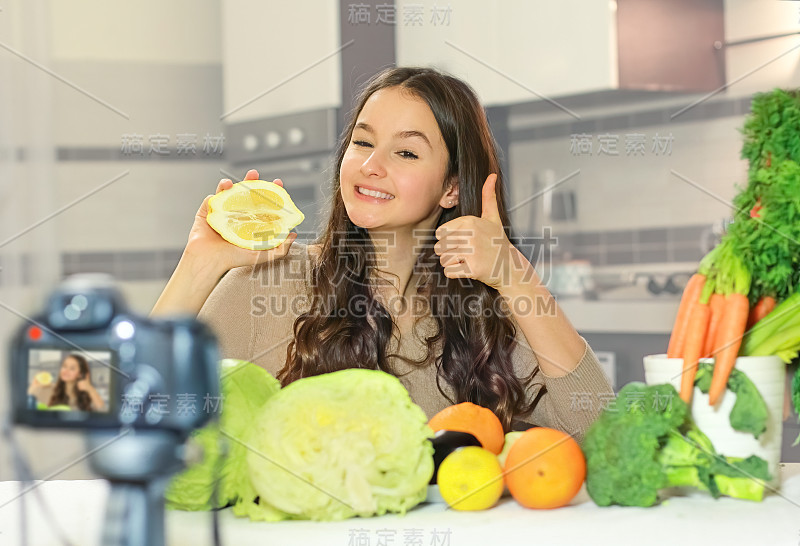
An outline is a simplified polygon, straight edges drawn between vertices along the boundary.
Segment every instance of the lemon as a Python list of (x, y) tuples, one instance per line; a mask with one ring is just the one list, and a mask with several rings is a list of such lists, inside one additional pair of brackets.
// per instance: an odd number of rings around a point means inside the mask
[(251, 250), (266, 250), (277, 247), (289, 236), (291, 230), (305, 219), (303, 213), (297, 208), (284, 188), (275, 183), (261, 180), (246, 180), (236, 184), (231, 188), (215, 195), (208, 201), (207, 223), (226, 240), (234, 245)]
[(52, 374), (46, 371), (43, 371), (36, 374), (35, 378), (41, 386), (46, 386), (50, 385), (53, 379)]
[(446, 457), (439, 467), (437, 479), (440, 494), (449, 506), (457, 510), (483, 510), (493, 507), (501, 496), (504, 487), (503, 478), (503, 472), (495, 454), (483, 448), (475, 446), (468, 446), (457, 450)]

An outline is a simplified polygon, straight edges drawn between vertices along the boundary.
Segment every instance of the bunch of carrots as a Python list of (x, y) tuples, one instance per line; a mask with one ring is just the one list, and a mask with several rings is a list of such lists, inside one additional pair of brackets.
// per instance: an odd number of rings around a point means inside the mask
[(745, 331), (769, 313), (775, 305), (774, 298), (763, 298), (751, 309), (748, 297), (751, 279), (750, 273), (733, 251), (733, 246), (728, 240), (724, 240), (703, 258), (697, 272), (691, 277), (684, 290), (670, 339), (667, 352), (668, 358), (684, 358), (680, 395), (687, 404), (691, 401), (699, 358), (715, 358), (714, 370), (709, 393), (709, 404), (715, 405), (725, 390), (730, 374), (735, 365)]
[(680, 391), (682, 399), (690, 402), (699, 358), (715, 358), (709, 402), (715, 405), (726, 389), (728, 379), (738, 356), (777, 355), (787, 362), (796, 357), (800, 348), (800, 256), (796, 244), (800, 236), (800, 201), (797, 196), (800, 189), (800, 92), (777, 89), (771, 92), (754, 95), (752, 110), (745, 123), (742, 157), (749, 161), (748, 183), (733, 199), (734, 217), (721, 241), (702, 261), (698, 269), (685, 288), (668, 347), (667, 356), (685, 359)]

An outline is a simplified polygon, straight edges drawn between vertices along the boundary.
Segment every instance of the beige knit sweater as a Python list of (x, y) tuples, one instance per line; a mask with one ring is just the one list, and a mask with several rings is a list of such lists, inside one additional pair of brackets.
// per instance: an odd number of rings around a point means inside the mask
[[(295, 319), (309, 308), (311, 258), (306, 245), (294, 243), (286, 257), (267, 264), (233, 269), (224, 276), (208, 298), (199, 314), (199, 318), (211, 326), (219, 340), (221, 357), (248, 360), (261, 366), (274, 376), (283, 367)], [(548, 377), (539, 369), (537, 359), (516, 322), (517, 344), (512, 354), (514, 370), (522, 378), (535, 371), (528, 395), (530, 400), (538, 399), (531, 415), (523, 416), (514, 428), (526, 428), (532, 425), (552, 427), (574, 435), (580, 442), (585, 431), (613, 394), (593, 352), (588, 345), (577, 367), (567, 375), (556, 378)], [(437, 387), (435, 366), (431, 357), (427, 366), (417, 367), (391, 356), (390, 361), (414, 402), (418, 404), (429, 417), (451, 404)], [(417, 321), (412, 334), (400, 336), (396, 328), (386, 354), (397, 353), (415, 360), (422, 360), (428, 352), (424, 338), (435, 333), (436, 321), (428, 313)], [(441, 381), (442, 388), (452, 397), (452, 392), (446, 382)]]

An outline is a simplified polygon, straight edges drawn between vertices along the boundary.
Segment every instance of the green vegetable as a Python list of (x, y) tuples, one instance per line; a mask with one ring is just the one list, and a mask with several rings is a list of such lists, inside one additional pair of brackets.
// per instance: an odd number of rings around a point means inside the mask
[(68, 405), (63, 404), (59, 405), (48, 406), (48, 405), (37, 401), (37, 410), (52, 411), (72, 411), (72, 408)]
[[(766, 403), (758, 390), (746, 374), (734, 367), (726, 385), (730, 391), (736, 394), (736, 399), (730, 414), (730, 426), (735, 430), (752, 433), (756, 439), (766, 430), (768, 414)], [(710, 387), (714, 366), (706, 362), (700, 363), (695, 381), (696, 386), (704, 393), (708, 393)]]
[(433, 471), (433, 447), (429, 439), (433, 435), (423, 411), (411, 401), (409, 394), (396, 377), (377, 370), (349, 369), (294, 381), (267, 401), (252, 422), (247, 460), (251, 481), (260, 501), (243, 508), (252, 519), (274, 519), (276, 513), (299, 519), (339, 520), (355, 516), (370, 516), (393, 512), (403, 513), (424, 500)]
[(624, 386), (616, 399), (598, 418), (588, 430), (582, 447), (587, 461), (587, 491), (596, 504), (603, 506), (614, 504), (645, 507), (657, 504), (659, 491), (674, 486), (689, 486), (708, 491), (715, 498), (724, 494), (732, 497), (758, 501), (763, 498), (764, 480), (770, 479), (765, 460), (754, 456), (747, 459), (729, 458), (716, 454), (710, 441), (691, 419), (688, 407), (680, 398), (676, 390), (669, 384), (648, 386), (635, 382)]
[(800, 260), (796, 241), (800, 240), (800, 165), (793, 161), (775, 161), (771, 166), (752, 170), (748, 186), (733, 198), (735, 212), (733, 222), (728, 228), (725, 238), (731, 239), (734, 254), (738, 255), (752, 276), (749, 297), (752, 306), (763, 296), (772, 296), (780, 303), (797, 289), (800, 282)]
[[(800, 367), (799, 365), (793, 377), (792, 386), (792, 392), (791, 394), (793, 403), (795, 410), (798, 414), (798, 418), (800, 419)], [(800, 444), (800, 434), (793, 444), (793, 446)]]
[(769, 314), (753, 326), (743, 339), (741, 348), (739, 352), (740, 356), (757, 356), (778, 355), (784, 362), (788, 363), (799, 355), (800, 349), (800, 290), (778, 304)]
[(746, 120), (742, 130), (744, 141), (741, 152), (741, 157), (749, 161), (751, 168), (760, 168), (775, 161), (788, 160), (800, 163), (800, 91), (776, 89), (770, 92), (755, 94), (751, 104), (751, 111)]
[[(206, 510), (224, 507), (234, 503), (234, 512), (240, 511), (239, 505), (253, 502), (256, 495), (250, 484), (249, 471), (246, 465), (246, 447), (236, 442), (229, 442), (227, 435), (235, 437), (243, 436), (251, 425), (259, 408), (280, 389), (280, 383), (261, 367), (245, 361), (227, 359), (220, 362), (222, 408), (220, 422), (215, 421), (191, 434), (190, 441), (202, 448), (204, 456), (202, 461), (192, 466), (172, 479), (166, 491), (167, 508), (189, 510)], [(218, 480), (217, 497), (214, 501), (214, 483)]]
[(749, 161), (748, 182), (733, 199), (735, 213), (726, 235), (732, 241), (734, 254), (739, 256), (751, 275), (751, 287), (748, 297), (752, 307), (763, 297), (770, 296), (780, 303), (800, 287), (800, 254), (797, 250), (797, 242), (800, 238), (800, 91), (776, 89), (770, 92), (755, 94), (742, 131), (744, 140), (740, 156)]
[[(763, 500), (764, 484), (761, 480), (770, 480), (767, 462), (759, 457), (752, 455), (746, 458), (733, 457), (717, 458), (713, 462), (709, 472), (714, 478), (712, 482), (718, 490), (719, 494), (735, 498), (759, 501)], [(713, 495), (717, 497), (712, 490)]]

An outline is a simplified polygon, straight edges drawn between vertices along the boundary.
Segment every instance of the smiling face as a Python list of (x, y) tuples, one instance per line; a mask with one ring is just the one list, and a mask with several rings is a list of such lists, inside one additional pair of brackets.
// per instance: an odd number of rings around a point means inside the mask
[(359, 227), (376, 231), (406, 229), (413, 233), (413, 229), (433, 229), (443, 207), (450, 207), (449, 201), (457, 199), (455, 190), (449, 192), (444, 186), (449, 157), (447, 149), (433, 113), (424, 101), (398, 87), (389, 87), (375, 92), (366, 102), (358, 117), (351, 139), (342, 161), (340, 172), (342, 198), (350, 220)]
[(80, 376), (80, 366), (77, 360), (72, 357), (67, 357), (62, 363), (59, 375), (61, 380), (65, 382), (73, 382), (78, 380)]

